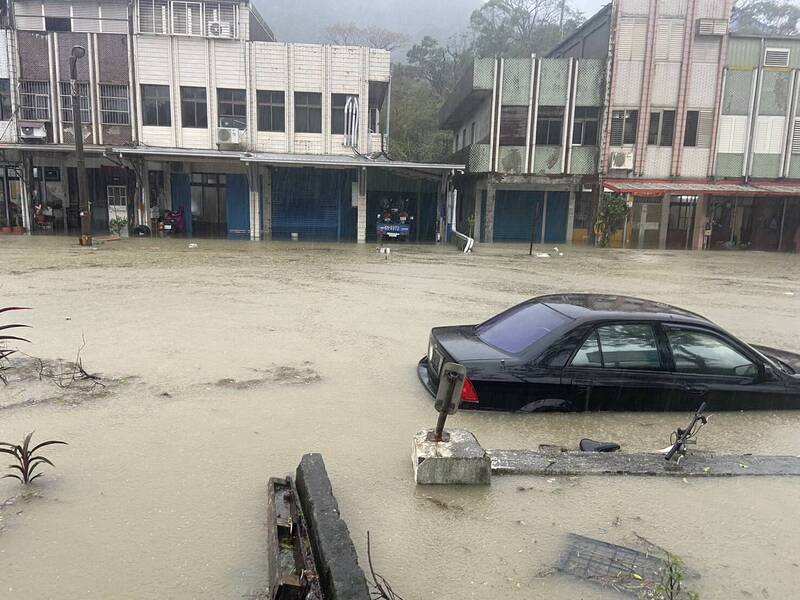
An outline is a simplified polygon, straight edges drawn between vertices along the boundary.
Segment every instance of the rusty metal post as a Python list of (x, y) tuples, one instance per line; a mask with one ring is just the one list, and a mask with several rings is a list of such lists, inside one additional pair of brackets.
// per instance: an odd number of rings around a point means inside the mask
[(70, 76), (72, 111), (73, 126), (76, 157), (77, 177), (81, 232), (79, 242), (81, 246), (92, 246), (92, 222), (89, 198), (89, 189), (84, 154), (81, 109), (80, 89), (77, 80), (77, 60), (86, 56), (86, 50), (83, 46), (77, 45), (72, 48), (70, 60)]
[(445, 423), (448, 415), (457, 413), (460, 404), (462, 391), (466, 374), (466, 370), (464, 366), (457, 363), (445, 363), (441, 369), (435, 404), (435, 408), (439, 413), (436, 429), (428, 434), (428, 440), (438, 442), (449, 442), (449, 436), (444, 430)]

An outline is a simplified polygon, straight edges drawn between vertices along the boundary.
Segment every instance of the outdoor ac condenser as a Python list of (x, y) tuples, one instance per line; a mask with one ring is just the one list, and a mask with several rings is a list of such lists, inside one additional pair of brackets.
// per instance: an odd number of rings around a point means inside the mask
[(221, 145), (239, 145), (241, 141), (241, 132), (238, 128), (220, 127), (217, 130), (217, 143)]
[(18, 127), (19, 139), (47, 139), (47, 131), (45, 123), (41, 122), (19, 122)]
[(212, 20), (207, 23), (207, 36), (214, 38), (231, 38), (231, 24), (227, 22)]
[(633, 168), (633, 152), (618, 151), (618, 152), (611, 152), (611, 169), (632, 170)]

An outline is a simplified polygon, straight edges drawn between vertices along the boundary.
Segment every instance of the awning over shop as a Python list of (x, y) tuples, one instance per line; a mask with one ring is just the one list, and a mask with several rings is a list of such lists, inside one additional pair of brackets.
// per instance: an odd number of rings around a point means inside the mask
[(625, 193), (641, 197), (653, 197), (662, 196), (666, 194), (694, 196), (704, 195), (717, 196), (776, 196), (780, 197), (793, 196), (800, 196), (800, 182), (748, 182), (722, 181), (718, 182), (698, 181), (669, 181), (620, 179), (622, 180), (607, 180), (603, 182), (605, 190), (620, 193)]
[(460, 164), (434, 163), (422, 163), (390, 160), (382, 156), (377, 158), (364, 155), (322, 155), (300, 154), (270, 153), (243, 153), (241, 160), (245, 162), (263, 163), (286, 166), (298, 166), (353, 167), (374, 167), (423, 170), (434, 171), (464, 170), (466, 165)]

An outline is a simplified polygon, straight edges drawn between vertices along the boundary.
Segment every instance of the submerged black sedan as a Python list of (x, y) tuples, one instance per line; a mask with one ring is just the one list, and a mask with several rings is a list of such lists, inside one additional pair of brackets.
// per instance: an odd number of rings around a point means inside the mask
[(569, 294), (535, 297), (477, 325), (433, 328), (427, 354), (417, 366), (421, 382), (434, 395), (443, 363), (456, 362), (466, 366), (467, 375), (462, 396), (462, 408), (528, 412), (547, 411), (692, 411), (705, 401), (709, 411), (800, 409), (800, 354), (745, 344), (702, 316), (669, 305), (631, 297), (588, 294)]

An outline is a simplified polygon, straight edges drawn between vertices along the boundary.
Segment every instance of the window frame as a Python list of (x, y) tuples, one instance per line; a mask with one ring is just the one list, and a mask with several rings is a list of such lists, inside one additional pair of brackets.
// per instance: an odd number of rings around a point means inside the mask
[[(72, 125), (73, 123), (72, 100), (72, 93), (71, 82), (67, 81), (59, 81), (60, 116), (62, 123)], [(91, 125), (93, 122), (93, 112), (92, 108), (90, 84), (86, 82), (77, 81), (80, 105), (80, 116), (82, 125)]]
[[(647, 146), (672, 147), (674, 143), (676, 126), (676, 109), (658, 109), (650, 111), (650, 118)], [(669, 136), (669, 143), (664, 143), (664, 136), (665, 130), (664, 126), (665, 120), (665, 115), (672, 112), (672, 129)], [(653, 126), (654, 117), (657, 117), (658, 121), (655, 128)]]
[(683, 144), (684, 147), (698, 147), (699, 143), (700, 123), (700, 110), (687, 110), (686, 114), (684, 135)]
[(19, 117), (21, 120), (42, 121), (52, 121), (54, 115), (52, 110), (50, 93), (51, 89), (49, 81), (33, 80), (19, 80)]
[[(534, 142), (536, 146), (562, 146), (564, 142), (564, 132), (566, 117), (565, 107), (561, 106), (539, 106), (536, 122), (536, 136)], [(553, 135), (553, 126), (557, 123), (559, 128), (557, 137)], [(560, 116), (553, 114), (545, 114), (549, 112), (555, 113), (560, 110)], [(546, 141), (539, 141), (543, 136)], [(546, 134), (542, 133), (546, 127)], [(552, 141), (557, 138), (557, 141)]]
[(7, 121), (12, 119), (14, 114), (10, 78), (2, 78), (0, 81), (0, 121)]
[[(346, 116), (347, 104), (351, 97), (356, 99), (356, 102), (359, 102), (359, 95), (355, 94), (339, 94), (335, 93), (331, 95), (331, 105), (330, 109), (331, 115), (331, 135), (347, 135), (347, 127)], [(341, 131), (338, 127), (341, 118)]]
[[(286, 93), (282, 90), (256, 90), (256, 111), (257, 131), (262, 132), (285, 133), (286, 127)], [(275, 125), (279, 114), (279, 120), (280, 126)], [(276, 95), (279, 95), (280, 102), (276, 101)]]
[[(172, 127), (172, 106), (171, 90), (169, 85), (159, 84), (140, 84), (141, 101), (142, 123), (142, 127)], [(147, 106), (152, 103), (156, 111), (156, 118), (155, 122), (148, 122), (147, 115), (148, 111)], [(161, 92), (166, 90), (166, 95), (162, 96), (158, 94), (154, 97), (146, 97), (145, 90), (148, 89)], [(159, 108), (165, 101), (167, 105), (167, 110), (163, 111)], [(162, 112), (166, 112), (166, 118), (162, 119)]]
[[(119, 84), (99, 83), (100, 119), (100, 124), (111, 126), (130, 126), (130, 96), (128, 84)], [(124, 95), (114, 95), (114, 92), (124, 92)], [(124, 99), (124, 110), (119, 110)]]
[[(197, 129), (208, 129), (208, 91), (206, 87), (196, 86), (180, 86), (181, 102), (181, 125), (184, 128)], [(202, 98), (198, 96), (191, 96), (187, 94), (196, 94), (202, 91)], [(187, 116), (193, 117), (187, 121)], [(199, 109), (202, 105), (202, 110)]]
[[(671, 372), (680, 376), (714, 378), (722, 377), (733, 379), (752, 379), (763, 375), (764, 362), (756, 356), (747, 348), (736, 340), (719, 331), (696, 325), (670, 322), (660, 324), (663, 335), (663, 343), (669, 358)], [(696, 372), (678, 371), (668, 334), (670, 329), (692, 331), (715, 338), (735, 351), (754, 364), (757, 370), (757, 375), (751, 377), (743, 375), (732, 375)]]
[[(665, 340), (661, 323), (652, 321), (627, 320), (601, 321), (591, 323), (588, 330), (574, 349), (564, 368), (572, 368), (582, 370), (592, 369), (601, 372), (608, 372), (655, 373), (673, 372), (674, 363), (671, 362), (672, 356), (665, 353)], [(599, 330), (604, 327), (623, 326), (631, 325), (651, 327), (660, 364), (658, 368), (640, 368), (606, 367), (602, 343), (599, 334)], [(574, 365), (573, 363), (576, 357), (586, 343), (594, 334), (597, 338), (601, 361), (601, 366)]]
[[(294, 132), (304, 134), (322, 134), (322, 94), (319, 92), (306, 92), (296, 91), (294, 94)], [(318, 128), (316, 119), (312, 121), (313, 115), (318, 115)], [(305, 112), (303, 119), (299, 118), (301, 110)], [(301, 127), (301, 120), (303, 124), (306, 127)], [(299, 102), (302, 96), (303, 102)], [(316, 99), (316, 103), (311, 102)]]
[[(528, 114), (529, 110), (528, 106), (518, 105), (502, 105), (501, 109), (499, 139), (499, 145), (515, 147), (524, 146), (527, 144), (528, 126)], [(472, 137), (474, 138), (476, 124), (472, 121)], [(464, 131), (466, 136), (466, 127)]]
[[(247, 90), (239, 88), (217, 88), (217, 105), (218, 127), (234, 127), (242, 130), (246, 130), (248, 117), (247, 112)], [(230, 93), (230, 98), (223, 99), (223, 95), (227, 96)], [(230, 123), (224, 123), (223, 119), (229, 119)], [(236, 123), (238, 120), (240, 124), (231, 125), (231, 122)], [(230, 112), (222, 112), (224, 107)], [(237, 109), (241, 110), (242, 114), (237, 114)]]
[[(640, 117), (638, 109), (617, 109), (612, 111), (612, 116), (609, 137), (611, 147), (628, 147), (636, 145), (636, 138), (638, 134), (639, 123)], [(616, 115), (622, 113), (621, 121), (616, 121), (622, 123), (621, 128), (621, 135), (619, 139), (620, 143), (616, 143), (614, 133), (614, 127)], [(628, 136), (631, 132), (630, 127), (630, 122), (633, 122), (632, 135)]]
[[(598, 146), (600, 137), (600, 108), (591, 106), (575, 106), (573, 114), (573, 131), (571, 143), (572, 146)], [(594, 123), (594, 142), (586, 143), (586, 123)], [(589, 110), (595, 110), (595, 116), (585, 114)], [(576, 142), (576, 134), (580, 141)]]

